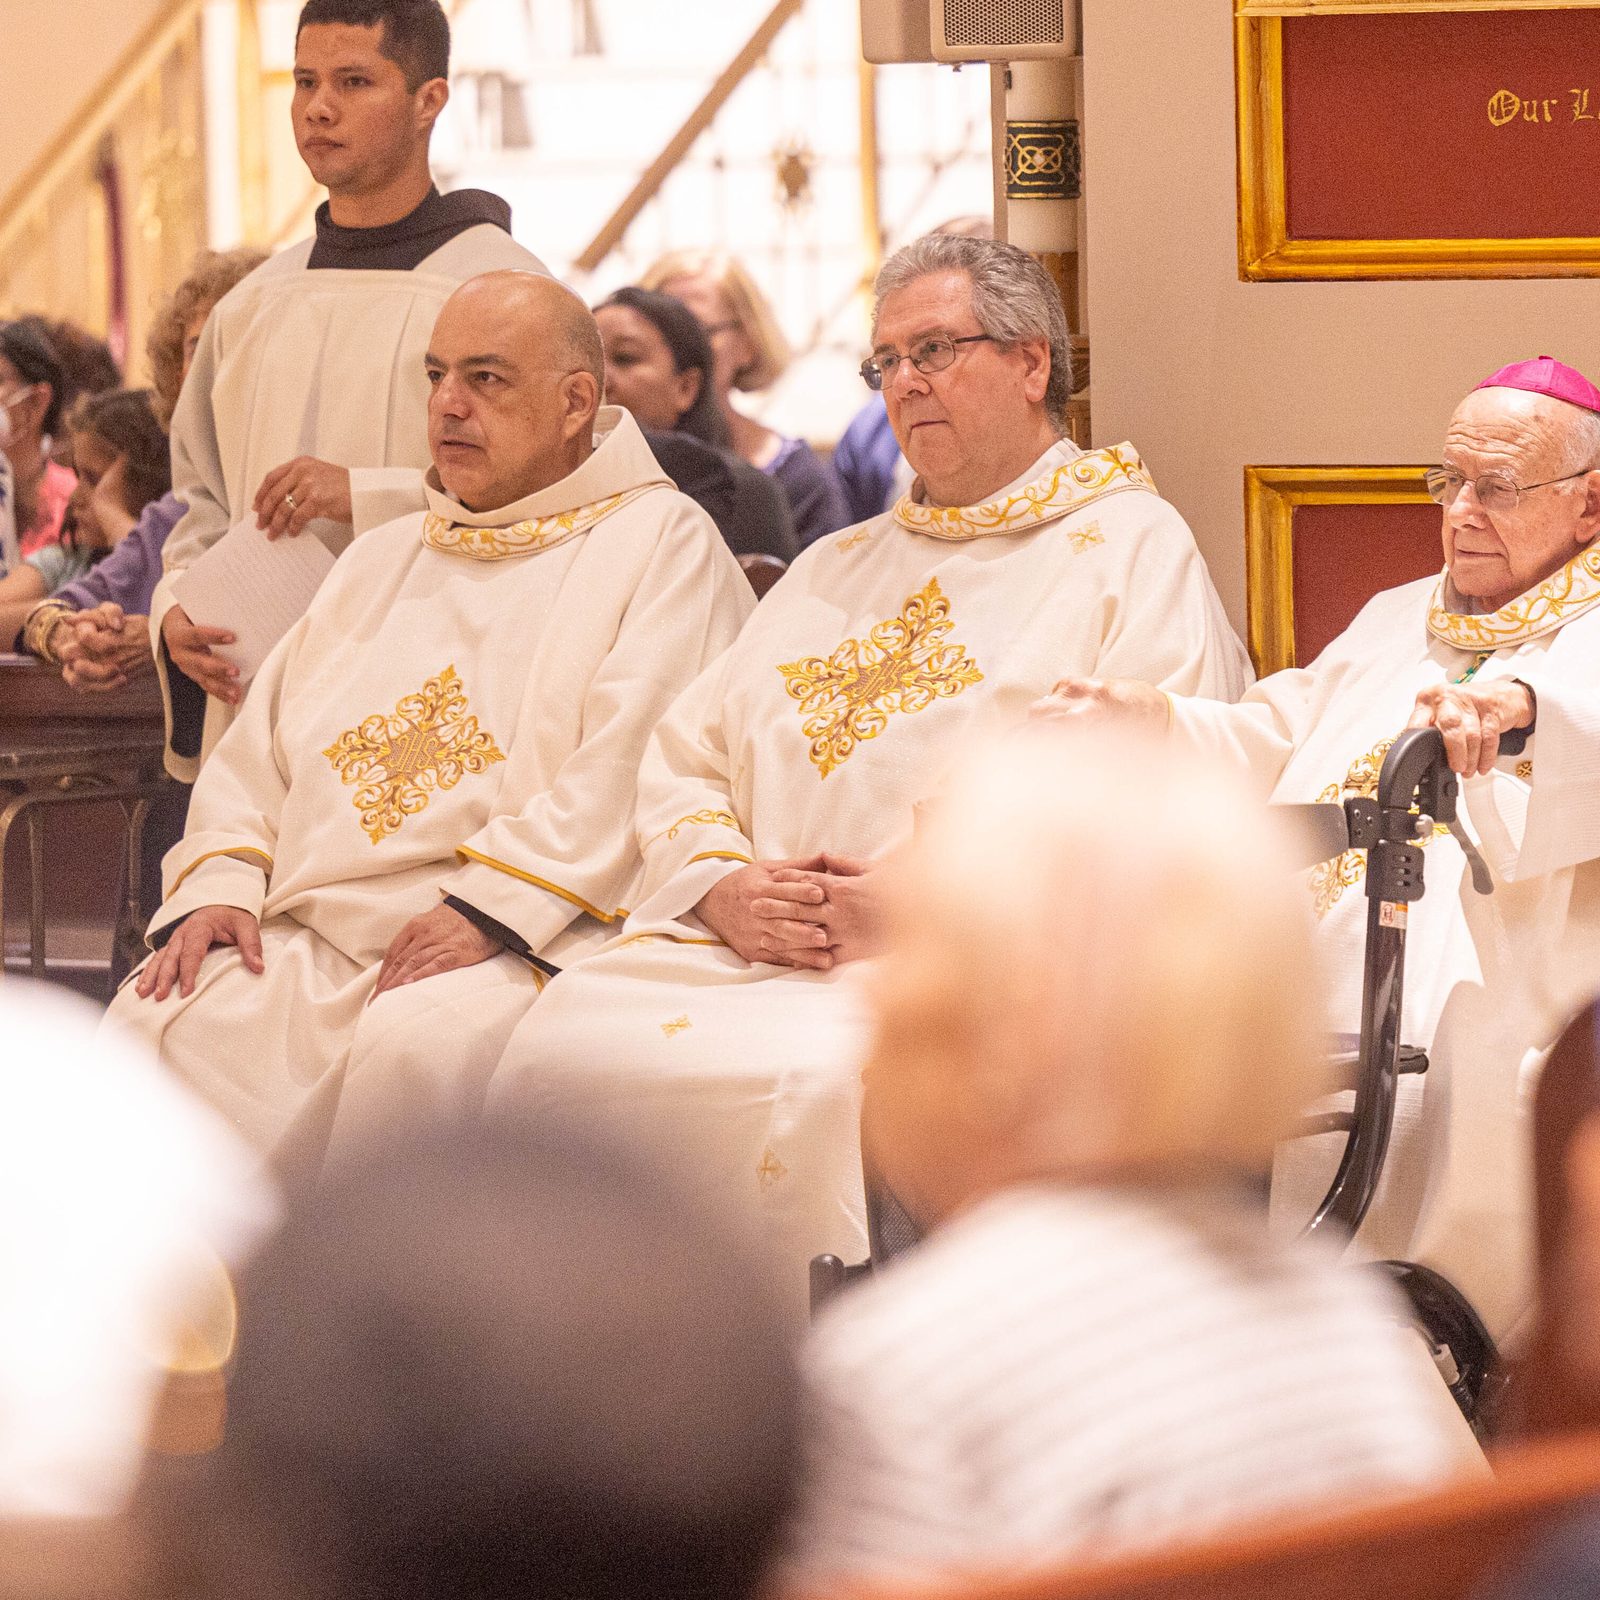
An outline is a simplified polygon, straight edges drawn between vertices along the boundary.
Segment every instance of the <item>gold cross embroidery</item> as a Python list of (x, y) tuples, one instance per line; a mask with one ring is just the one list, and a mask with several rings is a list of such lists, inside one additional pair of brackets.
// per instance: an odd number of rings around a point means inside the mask
[(809, 755), (823, 779), (850, 757), (858, 742), (879, 736), (892, 712), (914, 714), (979, 682), (984, 676), (962, 646), (945, 642), (953, 628), (949, 603), (935, 577), (917, 594), (907, 599), (900, 615), (872, 626), (866, 639), (845, 639), (828, 658), (812, 657), (779, 666), (789, 696), (799, 702), (803, 732), (812, 739)]
[(479, 728), (476, 717), (467, 714), (468, 700), (453, 665), (427, 680), (420, 692), (401, 698), (392, 716), (377, 712), (343, 733), (323, 752), (346, 785), (359, 785), (352, 801), (360, 813), (361, 826), (375, 845), (400, 829), (407, 817), (425, 811), (435, 791), (452, 789), (465, 775), (481, 773), (505, 757), (490, 734)]
[(756, 1170), (759, 1184), (763, 1189), (769, 1188), (787, 1174), (788, 1170), (769, 1147), (764, 1151), (761, 1161)]
[(850, 550), (864, 542), (870, 537), (871, 529), (867, 526), (863, 526), (854, 532), (840, 539), (837, 546), (838, 550)]
[(691, 1028), (692, 1024), (686, 1013), (659, 1025), (664, 1035), (670, 1038)]

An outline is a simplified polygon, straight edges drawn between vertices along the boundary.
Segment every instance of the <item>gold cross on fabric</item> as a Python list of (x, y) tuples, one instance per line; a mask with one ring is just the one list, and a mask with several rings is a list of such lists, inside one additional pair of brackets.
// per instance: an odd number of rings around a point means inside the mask
[(661, 1030), (666, 1037), (672, 1037), (691, 1028), (692, 1024), (688, 1016), (685, 1014), (661, 1024)]
[(352, 801), (360, 813), (361, 825), (374, 845), (398, 831), (408, 817), (427, 809), (434, 792), (452, 789), (465, 775), (482, 773), (492, 764), (506, 760), (493, 738), (468, 711), (468, 699), (453, 664), (427, 680), (419, 692), (401, 698), (393, 715), (376, 713), (342, 734), (322, 752), (346, 785), (359, 785)]
[(769, 1188), (787, 1175), (788, 1170), (769, 1146), (764, 1152), (756, 1171), (759, 1185), (764, 1189)]
[(799, 702), (803, 732), (812, 739), (809, 755), (823, 779), (850, 757), (859, 742), (879, 736), (892, 713), (914, 714), (983, 680), (983, 675), (963, 646), (946, 642), (953, 628), (950, 602), (933, 577), (922, 590), (907, 599), (900, 615), (873, 626), (865, 639), (846, 639), (826, 658), (812, 657), (779, 666), (789, 696)]

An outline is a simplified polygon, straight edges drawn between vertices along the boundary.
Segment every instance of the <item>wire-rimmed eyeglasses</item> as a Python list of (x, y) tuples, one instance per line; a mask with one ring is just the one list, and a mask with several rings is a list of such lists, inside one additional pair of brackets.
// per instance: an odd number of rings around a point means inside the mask
[(870, 357), (860, 365), (859, 372), (869, 389), (878, 392), (891, 385), (902, 360), (909, 360), (917, 371), (926, 374), (944, 370), (954, 362), (958, 346), (993, 340), (993, 336), (981, 333), (976, 335), (954, 337), (939, 335), (923, 339), (904, 357), (890, 350)]
[(1453, 467), (1441, 466), (1427, 470), (1423, 478), (1429, 497), (1442, 506), (1451, 506), (1466, 483), (1471, 482), (1480, 505), (1490, 514), (1509, 514), (1515, 510), (1522, 496), (1534, 490), (1586, 476), (1592, 469), (1587, 469), (1535, 484), (1520, 486), (1499, 474), (1488, 473), (1471, 480)]

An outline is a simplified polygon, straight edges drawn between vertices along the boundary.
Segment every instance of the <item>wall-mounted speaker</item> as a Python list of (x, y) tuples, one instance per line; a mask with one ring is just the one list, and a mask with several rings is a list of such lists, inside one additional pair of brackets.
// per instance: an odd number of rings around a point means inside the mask
[(863, 55), (867, 61), (879, 64), (911, 62), (981, 62), (1073, 57), (1078, 52), (1075, 0), (860, 0)]

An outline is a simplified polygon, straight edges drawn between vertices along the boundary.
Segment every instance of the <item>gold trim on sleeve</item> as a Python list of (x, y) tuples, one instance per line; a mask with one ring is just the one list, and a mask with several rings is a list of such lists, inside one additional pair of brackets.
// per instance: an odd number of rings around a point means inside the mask
[(646, 846), (664, 838), (669, 841), (675, 839), (685, 826), (724, 826), (742, 834), (742, 827), (737, 817), (730, 812), (707, 807), (682, 817), (675, 822), (646, 841)]
[(171, 897), (188, 877), (200, 866), (209, 860), (226, 857), (243, 861), (246, 856), (259, 857), (263, 864), (262, 871), (270, 877), (274, 862), (273, 857), (256, 847), (237, 847), (207, 852), (185, 867), (175, 880), (167, 897)]
[(619, 908), (611, 914), (603, 911), (578, 895), (553, 883), (465, 846), (457, 846), (455, 853), (458, 859), (483, 865), (553, 894), (601, 921), (608, 924), (627, 917), (627, 909)]
[(717, 859), (736, 861), (746, 864), (754, 864), (751, 857), (740, 852), (712, 850), (697, 854), (689, 858), (685, 865), (691, 865), (702, 860)]

